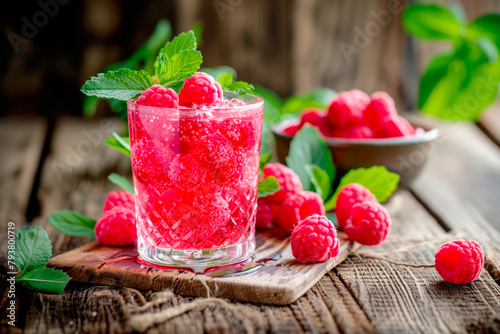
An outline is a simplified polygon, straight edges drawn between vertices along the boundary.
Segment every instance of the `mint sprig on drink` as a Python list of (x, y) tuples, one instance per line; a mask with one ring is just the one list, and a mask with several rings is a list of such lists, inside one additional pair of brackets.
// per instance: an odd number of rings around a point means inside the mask
[[(122, 101), (127, 101), (135, 98), (143, 93), (147, 89), (156, 84), (172, 89), (179, 93), (184, 83), (183, 80), (190, 77), (199, 70), (203, 60), (201, 53), (197, 49), (195, 33), (191, 30), (175, 37), (172, 41), (168, 42), (159, 51), (153, 66), (154, 74), (150, 73), (145, 70), (134, 70), (126, 68), (101, 73), (87, 81), (81, 88), (81, 92), (89, 96), (94, 96), (107, 99), (114, 99)], [(226, 73), (220, 76), (220, 82), (223, 90), (241, 94), (249, 93), (253, 90), (253, 86), (243, 81), (237, 81), (233, 82), (233, 75), (230, 73)]]

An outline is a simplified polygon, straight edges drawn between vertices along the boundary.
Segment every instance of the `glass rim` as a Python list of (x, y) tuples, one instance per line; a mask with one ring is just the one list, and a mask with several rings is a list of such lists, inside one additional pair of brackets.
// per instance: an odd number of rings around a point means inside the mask
[(210, 106), (203, 106), (196, 108), (191, 107), (179, 106), (175, 108), (169, 108), (152, 106), (148, 106), (140, 105), (136, 104), (136, 99), (132, 99), (127, 101), (127, 107), (135, 107), (139, 109), (155, 111), (165, 111), (165, 110), (189, 113), (190, 112), (210, 112), (214, 110), (225, 111), (245, 111), (251, 109), (257, 108), (262, 106), (263, 108), (264, 103), (263, 99), (259, 96), (251, 94), (237, 95), (233, 93), (229, 92), (229, 93), (234, 94), (235, 97), (242, 96), (247, 96), (251, 97), (256, 98), (256, 101), (244, 105), (238, 106), (216, 106), (218, 105)]

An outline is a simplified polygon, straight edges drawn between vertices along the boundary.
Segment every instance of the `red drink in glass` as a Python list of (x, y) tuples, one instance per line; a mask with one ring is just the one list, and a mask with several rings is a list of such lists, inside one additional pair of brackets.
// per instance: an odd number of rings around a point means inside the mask
[(138, 105), (133, 101), (128, 101), (128, 112), (134, 185), (137, 197), (136, 206), (139, 254), (145, 261), (159, 265), (188, 267), (201, 272), (204, 268), (242, 261), (249, 257), (255, 247), (255, 223), (260, 144), (262, 130), (263, 104), (261, 99), (252, 95), (238, 96), (225, 92), (226, 101), (213, 107), (184, 108), (166, 108)]

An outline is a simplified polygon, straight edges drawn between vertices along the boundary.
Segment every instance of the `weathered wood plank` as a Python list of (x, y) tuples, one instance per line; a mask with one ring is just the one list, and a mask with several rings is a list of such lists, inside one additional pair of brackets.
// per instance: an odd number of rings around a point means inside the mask
[(114, 190), (118, 188), (107, 180), (107, 176), (112, 172), (130, 176), (131, 172), (130, 159), (119, 152), (103, 144), (103, 140), (111, 135), (112, 131), (121, 131), (124, 126), (120, 121), (108, 119), (99, 120), (84, 120), (80, 118), (66, 117), (57, 121), (54, 130), (49, 153), (43, 166), (38, 194), (41, 204), (40, 216), (34, 219), (33, 223), (45, 227), (52, 241), (54, 255), (55, 255), (93, 241), (89, 238), (66, 236), (52, 228), (46, 219), (53, 211), (61, 209), (72, 209), (83, 213), (93, 218), (97, 218), (100, 214), (105, 197), (110, 190)]
[[(252, 256), (253, 260), (234, 266), (249, 272), (245, 275), (231, 276), (234, 271), (227, 268), (201, 275), (185, 270), (163, 270), (142, 265), (137, 262), (138, 254), (136, 247), (113, 247), (102, 245), (96, 242), (77, 248), (51, 259), (48, 265), (65, 271), (76, 281), (89, 283), (128, 287), (137, 289), (161, 291), (167, 288), (178, 294), (188, 296), (205, 296), (207, 287), (212, 291), (218, 291), (218, 297), (244, 301), (281, 305), (290, 304), (302, 296), (327, 272), (347, 258), (353, 246), (343, 233), (338, 234), (341, 242), (339, 256), (326, 262), (305, 265), (299, 262), (293, 257), (287, 235), (278, 229), (257, 232), (257, 248)], [(271, 257), (273, 261), (264, 261)]]
[[(477, 281), (462, 286), (445, 283), (434, 268), (411, 268), (392, 264), (374, 259), (367, 259), (354, 255), (337, 267), (336, 271), (366, 313), (377, 331), (383, 333), (408, 333), (412, 332), (431, 333), (437, 332), (441, 333), (494, 332), (500, 331), (500, 289), (485, 269)], [(445, 235), (445, 233), (436, 222), (408, 192), (399, 193), (389, 204), (388, 208), (393, 220), (393, 229), (389, 238), (384, 244), (375, 248), (362, 248), (363, 251), (386, 252), (413, 244), (404, 241), (405, 238), (433, 238)], [(389, 256), (391, 260), (414, 264), (433, 263), (435, 253), (444, 240), (431, 245), (426, 245)]]
[(466, 231), (469, 236), (481, 243), (484, 248), (487, 259), (488, 269), (497, 281), (500, 277), (500, 250), (498, 242), (500, 238), (500, 207), (498, 203), (500, 196), (500, 149), (473, 124), (461, 123), (450, 126), (441, 126), (442, 136), (436, 145), (436, 150), (430, 159), (427, 167), (412, 188), (419, 199), (423, 201), (428, 208), (437, 215), (448, 228)]

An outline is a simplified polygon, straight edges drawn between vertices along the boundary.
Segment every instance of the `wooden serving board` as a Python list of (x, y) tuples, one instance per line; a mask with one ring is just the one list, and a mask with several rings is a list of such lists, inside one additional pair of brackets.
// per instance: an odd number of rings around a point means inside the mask
[(151, 268), (138, 262), (138, 254), (135, 247), (111, 247), (94, 242), (72, 250), (55, 257), (49, 261), (48, 266), (63, 270), (71, 276), (73, 281), (134, 288), (142, 290), (157, 290), (171, 289), (177, 294), (189, 296), (211, 296), (251, 302), (285, 305), (293, 302), (305, 293), (328, 271), (346, 259), (348, 255), (353, 249), (353, 245), (340, 231), (341, 252), (339, 256), (324, 263), (302, 264), (293, 257), (290, 246), (289, 238), (276, 228), (263, 231), (257, 231), (256, 248), (251, 260), (236, 265), (220, 267), (212, 271), (206, 270), (204, 274), (196, 274), (188, 270)]

